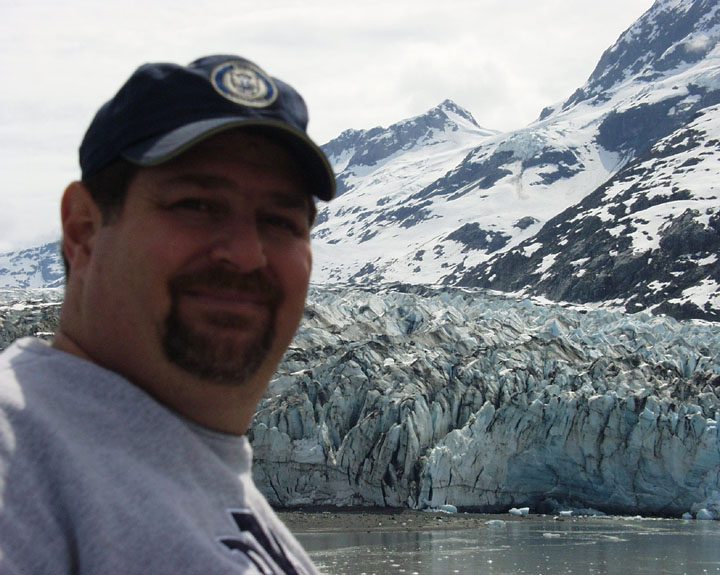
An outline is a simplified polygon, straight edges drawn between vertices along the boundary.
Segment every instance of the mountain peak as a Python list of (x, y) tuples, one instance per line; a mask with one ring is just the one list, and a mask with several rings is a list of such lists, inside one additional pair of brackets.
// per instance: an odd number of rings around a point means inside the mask
[(682, 67), (694, 64), (702, 60), (717, 47), (720, 40), (720, 4), (715, 0), (658, 0), (647, 12), (619, 37), (616, 43), (606, 50), (585, 85), (574, 93), (564, 104), (565, 109), (576, 103), (609, 91), (628, 79), (636, 78), (642, 81), (654, 80)]
[(471, 113), (450, 99), (445, 99), (445, 100), (424, 114), (424, 116), (433, 116), (441, 114), (448, 118), (452, 118), (452, 116), (456, 116), (464, 120), (469, 122), (476, 127), (480, 128), (479, 124), (475, 120)]
[(397, 154), (415, 149), (439, 144), (493, 136), (499, 132), (481, 128), (469, 112), (450, 99), (446, 99), (436, 106), (419, 115), (399, 121), (386, 128), (378, 126), (369, 130), (347, 130), (322, 147), (339, 175), (338, 182), (338, 190), (341, 195), (347, 190), (342, 174), (348, 169), (377, 166)]
[(406, 119), (392, 125), (389, 129), (395, 129), (412, 124), (421, 123), (431, 128), (450, 130), (454, 131), (463, 130), (474, 132), (480, 131), (487, 135), (493, 135), (499, 132), (486, 129), (480, 126), (470, 112), (450, 99), (445, 99), (439, 104), (420, 115)]

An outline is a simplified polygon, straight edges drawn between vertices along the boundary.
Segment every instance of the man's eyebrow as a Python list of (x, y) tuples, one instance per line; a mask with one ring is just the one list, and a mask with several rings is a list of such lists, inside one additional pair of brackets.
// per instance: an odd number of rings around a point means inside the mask
[(277, 207), (305, 213), (307, 217), (309, 225), (313, 227), (317, 214), (317, 209), (310, 195), (306, 193), (295, 193), (280, 191), (272, 192), (273, 201)]
[[(191, 184), (206, 189), (233, 188), (237, 186), (236, 182), (232, 179), (212, 174), (192, 173), (180, 174), (171, 176), (167, 181), (171, 184)], [(292, 209), (306, 209), (311, 201), (307, 193), (299, 192), (297, 193), (280, 190), (274, 191), (270, 190), (269, 194), (275, 203), (280, 207)]]
[[(214, 190), (228, 188), (233, 188), (237, 185), (233, 179), (212, 174), (194, 173), (187, 173), (183, 174), (177, 174), (168, 178), (167, 182), (170, 184), (189, 184), (207, 190)], [(279, 208), (303, 211), (309, 214), (311, 222), (314, 221), (316, 210), (314, 203), (308, 193), (302, 192), (293, 192), (279, 190), (268, 192), (274, 204)]]
[(210, 189), (214, 189), (232, 187), (234, 184), (231, 179), (221, 176), (209, 174), (195, 173), (174, 175), (168, 178), (167, 182), (171, 184), (190, 184), (201, 188)]
[(311, 202), (310, 198), (304, 193), (291, 193), (280, 191), (272, 192), (270, 194), (274, 202), (277, 206), (282, 208), (307, 210), (310, 202)]

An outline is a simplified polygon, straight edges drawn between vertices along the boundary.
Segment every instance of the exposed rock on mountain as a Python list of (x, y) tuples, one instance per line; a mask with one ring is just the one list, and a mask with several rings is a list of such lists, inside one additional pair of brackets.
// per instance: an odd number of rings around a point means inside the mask
[(618, 41), (604, 53), (585, 86), (577, 90), (563, 105), (566, 109), (583, 100), (605, 97), (605, 93), (633, 78), (651, 82), (666, 73), (700, 62), (712, 53), (718, 42), (718, 27), (720, 23), (720, 8), (715, 0), (658, 0), (645, 15), (620, 37)]
[(376, 262), (396, 253), (400, 244), (418, 246), (409, 253), (410, 263), (425, 242), (428, 228), (443, 229), (442, 218), (431, 210), (432, 202), (425, 197), (413, 195), (443, 176), (481, 142), (496, 136), (497, 132), (480, 128), (470, 114), (452, 101), (447, 100), (423, 115), (400, 122), (386, 129), (378, 128), (367, 131), (347, 131), (324, 147), (335, 167), (342, 193), (333, 203), (321, 209), (314, 233), (315, 247), (315, 281), (323, 283), (345, 282), (354, 277), (363, 282), (375, 275)]
[(479, 127), (470, 113), (448, 99), (422, 116), (399, 122), (386, 129), (378, 127), (368, 130), (348, 130), (323, 147), (339, 173), (338, 182), (338, 196), (356, 187), (356, 180), (360, 175), (385, 171), (381, 169), (399, 155), (428, 146), (436, 146), (447, 143), (458, 144), (469, 135), (479, 136), (496, 134)]
[(553, 299), (581, 302), (613, 301), (631, 312), (647, 308), (679, 318), (697, 317), (720, 321), (720, 198), (717, 170), (720, 162), (720, 118), (720, 105), (700, 111), (694, 121), (657, 142), (644, 157), (634, 161), (586, 198), (549, 221), (537, 234), (488, 264), (463, 272), (457, 283), (510, 291), (541, 293)]

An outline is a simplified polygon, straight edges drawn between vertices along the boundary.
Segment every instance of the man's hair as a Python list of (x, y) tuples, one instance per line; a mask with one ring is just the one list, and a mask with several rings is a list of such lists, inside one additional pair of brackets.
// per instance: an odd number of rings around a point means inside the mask
[(112, 163), (95, 174), (85, 178), (83, 182), (100, 211), (105, 225), (112, 223), (118, 216), (122, 210), (130, 183), (140, 168), (121, 157)]
[[(122, 210), (130, 183), (140, 168), (123, 158), (119, 158), (97, 173), (82, 180), (83, 185), (87, 188), (91, 196), (101, 213), (103, 225), (107, 225), (113, 222), (118, 217)], [(61, 249), (66, 280), (70, 272), (70, 265)]]

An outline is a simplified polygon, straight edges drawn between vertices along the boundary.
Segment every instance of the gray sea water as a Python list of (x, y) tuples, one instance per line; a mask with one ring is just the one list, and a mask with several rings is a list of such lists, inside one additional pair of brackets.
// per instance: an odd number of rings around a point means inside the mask
[(600, 518), (581, 518), (559, 521), (549, 518), (509, 522), (500, 525), (457, 531), (305, 533), (297, 536), (322, 572), (328, 575), (380, 575), (403, 574), (415, 575), (484, 574), (495, 575), (626, 574), (720, 574), (720, 522), (646, 519)]

